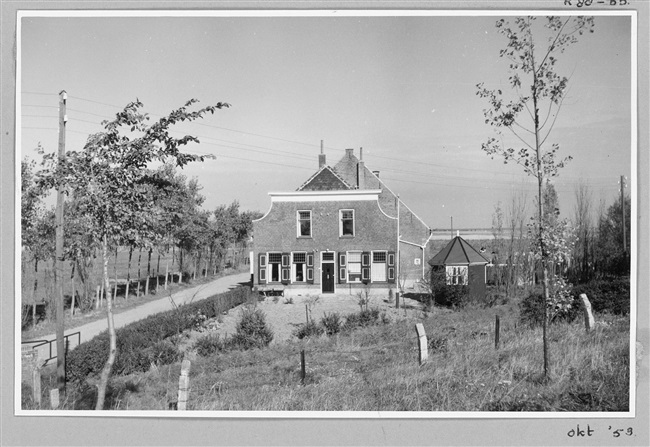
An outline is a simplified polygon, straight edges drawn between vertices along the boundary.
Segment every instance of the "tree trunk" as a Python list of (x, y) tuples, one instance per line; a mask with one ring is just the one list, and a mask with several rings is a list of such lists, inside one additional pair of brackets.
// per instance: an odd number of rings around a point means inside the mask
[[(100, 380), (98, 387), (98, 394), (96, 410), (103, 410), (107, 386), (111, 371), (117, 352), (116, 331), (115, 331), (112, 308), (112, 302), (109, 292), (107, 295), (107, 314), (109, 338), (109, 353), (108, 358), (101, 373)], [(103, 241), (103, 278), (106, 290), (110, 290), (108, 271), (108, 247), (106, 234), (104, 234)]]
[(142, 248), (139, 249), (138, 262), (138, 273), (137, 292), (137, 297), (139, 300), (140, 295), (141, 275), (141, 262)]
[(38, 269), (39, 259), (35, 257), (34, 270), (34, 285), (32, 291), (32, 312), (33, 326), (35, 329), (36, 325), (36, 294), (38, 283)]
[[(130, 284), (130, 272), (132, 257), (133, 250), (133, 246), (129, 246), (129, 253), (127, 269), (127, 278), (125, 294), (125, 301), (129, 300), (128, 299)], [(139, 289), (139, 285), (138, 283), (138, 287)]]
[[(118, 249), (116, 246), (115, 250), (114, 271), (114, 276), (115, 284), (113, 290), (113, 294), (112, 298), (114, 303), (116, 301), (117, 293), (117, 283), (118, 285), (117, 276), (117, 263), (118, 253)], [(110, 285), (108, 290), (110, 291)]]
[(157, 260), (156, 277), (156, 293), (158, 292), (160, 285), (160, 261), (161, 255), (159, 249), (158, 252)]
[(75, 269), (76, 263), (72, 263), (71, 282), (72, 295), (71, 302), (71, 316), (74, 316), (75, 302), (75, 296), (76, 292), (75, 283)]
[(547, 328), (548, 312), (547, 308), (549, 301), (548, 278), (548, 268), (547, 266), (548, 256), (544, 242), (543, 202), (543, 181), (544, 175), (541, 156), (540, 130), (537, 85), (538, 87), (537, 71), (535, 64), (533, 39), (531, 32), (530, 37), (530, 49), (533, 78), (533, 94), (532, 92), (533, 106), (536, 160), (538, 187), (538, 214), (539, 236), (539, 244), (541, 256), (542, 270), (542, 284), (544, 301), (543, 336), (543, 346), (544, 378), (550, 379), (550, 364), (548, 345)]
[(151, 272), (151, 262), (152, 248), (150, 247), (148, 252), (147, 271), (147, 277), (145, 285), (145, 289), (144, 293), (146, 296), (149, 292), (149, 287)]

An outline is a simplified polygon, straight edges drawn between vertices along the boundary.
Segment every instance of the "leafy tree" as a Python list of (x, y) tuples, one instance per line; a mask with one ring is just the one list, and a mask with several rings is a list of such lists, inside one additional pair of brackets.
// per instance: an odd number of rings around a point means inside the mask
[(626, 239), (625, 243), (628, 247), (630, 243), (631, 200), (629, 196), (625, 196), (622, 205), (620, 197), (612, 205), (608, 207), (607, 212), (599, 217), (595, 250), (595, 258), (596, 268), (599, 273), (604, 276), (628, 276), (630, 273), (630, 260), (628, 252), (624, 248), (622, 206), (625, 211), (625, 231)]
[[(41, 171), (42, 184), (51, 187), (63, 185), (74, 194), (83, 195), (84, 199), (79, 208), (92, 222), (92, 237), (100, 243), (103, 262), (103, 279), (106, 289), (109, 290), (108, 267), (109, 251), (122, 241), (156, 240), (158, 236), (155, 225), (154, 190), (164, 182), (150, 168), (151, 163), (173, 160), (177, 166), (182, 167), (190, 162), (203, 161), (204, 157), (181, 152), (181, 148), (191, 142), (198, 142), (198, 138), (188, 135), (178, 138), (170, 136), (170, 127), (179, 122), (195, 120), (224, 107), (228, 107), (228, 103), (219, 103), (192, 112), (187, 109), (198, 101), (192, 100), (150, 125), (148, 115), (141, 112), (142, 103), (137, 100), (127, 105), (112, 121), (103, 121), (104, 131), (90, 136), (83, 150), (69, 152), (64, 160), (56, 164), (53, 154), (48, 155), (45, 160), (49, 167)], [(116, 334), (113, 319), (111, 294), (107, 298), (107, 315), (110, 346), (108, 357), (100, 378), (96, 409), (103, 409), (107, 384), (117, 352)]]
[[(509, 41), (499, 55), (509, 61), (509, 75), (508, 82), (510, 90), (505, 92), (500, 89), (487, 89), (483, 83), (477, 84), (477, 94), (488, 101), (490, 107), (484, 110), (485, 122), (493, 128), (496, 134), (482, 144), (482, 150), (492, 157), (497, 156), (502, 157), (505, 163), (513, 162), (521, 166), (525, 173), (536, 178), (538, 183), (537, 218), (538, 232), (536, 246), (541, 258), (543, 273), (543, 291), (545, 307), (549, 301), (548, 266), (549, 254), (546, 242), (543, 203), (543, 186), (546, 179), (557, 176), (559, 171), (571, 158), (558, 159), (559, 144), (554, 143), (549, 146), (547, 142), (555, 123), (568, 87), (569, 79), (556, 71), (557, 56), (578, 41), (578, 36), (586, 32), (593, 32), (593, 18), (581, 17), (545, 17), (543, 27), (536, 26), (537, 17), (516, 17), (513, 23), (504, 19), (496, 21), (496, 29)], [(546, 379), (550, 376), (546, 317), (543, 326), (543, 344), (544, 372)], [(517, 144), (508, 144), (513, 139)], [(538, 36), (545, 35), (545, 39)]]

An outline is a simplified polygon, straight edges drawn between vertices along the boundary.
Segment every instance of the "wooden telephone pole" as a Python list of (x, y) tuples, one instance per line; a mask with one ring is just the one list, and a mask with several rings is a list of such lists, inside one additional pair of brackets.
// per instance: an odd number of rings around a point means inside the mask
[(625, 216), (626, 213), (624, 189), (625, 191), (625, 177), (621, 175), (620, 182), (620, 192), (622, 220), (623, 244), (623, 250), (625, 255), (627, 255), (626, 229), (626, 225)]
[[(63, 396), (65, 393), (66, 382), (65, 377), (65, 356), (64, 323), (64, 300), (63, 287), (64, 283), (63, 266), (64, 232), (63, 201), (63, 186), (57, 185), (57, 197), (55, 214), (56, 224), (56, 234), (55, 257), (56, 261), (55, 276), (57, 296), (56, 297), (56, 341), (57, 363), (57, 383), (60, 395)], [(60, 167), (65, 159), (65, 127), (67, 119), (66, 108), (67, 93), (63, 89), (59, 95), (59, 127), (58, 150), (58, 164)]]

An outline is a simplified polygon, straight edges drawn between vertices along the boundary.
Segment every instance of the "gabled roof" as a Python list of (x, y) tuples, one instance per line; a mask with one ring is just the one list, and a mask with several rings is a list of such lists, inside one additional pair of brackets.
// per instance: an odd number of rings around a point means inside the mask
[(354, 154), (350, 153), (346, 153), (336, 164), (333, 169), (347, 184), (356, 186), (358, 182), (358, 168), (359, 160)]
[(340, 190), (347, 190), (354, 189), (339, 175), (333, 169), (328, 166), (323, 166), (302, 185), (298, 189), (298, 191), (311, 191)]
[(427, 263), (432, 266), (441, 265), (458, 265), (481, 264), (487, 264), (489, 261), (485, 258), (465, 240), (459, 236), (457, 236), (450, 241), (443, 249), (430, 260)]

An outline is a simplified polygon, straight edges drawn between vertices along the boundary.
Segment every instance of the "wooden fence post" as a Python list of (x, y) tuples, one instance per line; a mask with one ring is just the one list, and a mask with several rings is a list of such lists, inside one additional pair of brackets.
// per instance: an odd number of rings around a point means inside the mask
[(189, 386), (189, 372), (191, 364), (188, 359), (183, 359), (181, 366), (181, 371), (179, 379), (179, 384), (178, 399), (177, 408), (180, 412), (186, 410), (186, 406), (188, 398)]
[(422, 365), (427, 362), (428, 356), (428, 347), (426, 334), (422, 323), (416, 323), (415, 328), (418, 336), (419, 352), (419, 364)]
[(495, 349), (499, 350), (499, 346), (500, 328), (500, 322), (499, 315), (496, 315), (495, 326)]
[(400, 293), (398, 292), (395, 293), (395, 298), (396, 302), (395, 305), (396, 309), (399, 309), (400, 307)]
[(59, 388), (55, 388), (50, 390), (50, 405), (52, 409), (57, 409), (59, 406)]
[(306, 372), (305, 355), (305, 351), (303, 350), (301, 350), (301, 383), (303, 386), (305, 382)]
[(594, 328), (595, 324), (595, 320), (592, 313), (592, 308), (589, 300), (586, 294), (580, 294), (579, 297), (582, 303), (585, 324), (585, 328), (587, 332)]

